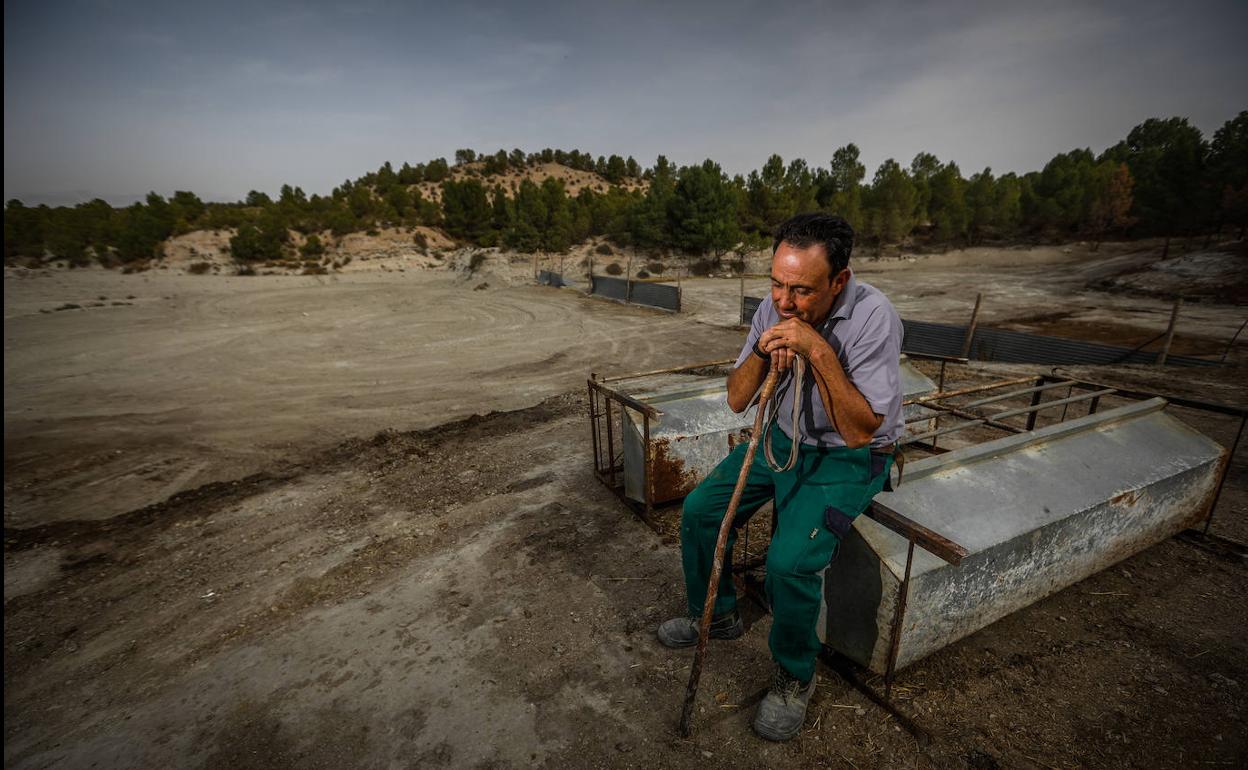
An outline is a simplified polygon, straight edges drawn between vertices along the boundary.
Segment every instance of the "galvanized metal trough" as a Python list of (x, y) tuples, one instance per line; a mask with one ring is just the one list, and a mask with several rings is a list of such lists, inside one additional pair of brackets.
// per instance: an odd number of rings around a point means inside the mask
[(864, 667), (887, 675), (1009, 614), (1112, 565), (1203, 520), (1213, 504), (1228, 451), (1163, 411), (1167, 401), (1154, 398), (910, 462), (899, 490), (878, 495), (873, 502), (876, 514), (904, 519), (940, 533), (966, 550), (957, 566), (936, 556), (869, 516), (860, 516), (824, 575), (826, 600), (818, 631), (825, 644)]
[[(921, 738), (925, 732), (890, 702), (894, 672), (1004, 617), (1203, 521), (1206, 537), (1226, 471), (1248, 424), (1248, 409), (1176, 397), (1169, 398), (1050, 375), (1032, 375), (944, 390), (945, 365), (957, 360), (939, 357), (939, 389), (902, 358), (907, 432), (901, 443), (910, 459), (898, 490), (877, 495), (823, 572), (825, 603), (817, 629), (829, 662), (843, 676), (895, 716), (905, 728)], [(739, 441), (748, 439), (749, 415), (734, 415), (726, 408), (723, 375), (711, 377), (699, 370), (717, 363), (589, 382), (595, 473), (639, 509), (647, 523), (653, 503), (675, 500), (688, 492)], [(1168, 405), (1236, 418), (1238, 429), (1229, 451), (1164, 411)], [(756, 588), (763, 559), (754, 555), (733, 566), (749, 588)], [(854, 663), (883, 675), (883, 695), (856, 672)], [(958, 432), (960, 448), (938, 447), (938, 439)], [(618, 423), (613, 419), (612, 402), (622, 411)]]
[[(627, 407), (621, 408), (620, 429), (622, 438), (624, 494), (629, 499), (642, 503), (660, 504), (682, 498), (710, 473), (737, 443), (748, 441), (754, 417), (754, 409), (736, 415), (727, 407), (725, 377), (683, 373), (662, 373), (613, 381), (612, 389), (654, 409), (649, 413)], [(907, 399), (933, 393), (936, 385), (903, 358), (900, 367), (903, 393)], [(906, 420), (925, 417), (934, 418), (934, 412), (918, 404), (905, 406)], [(907, 426), (914, 433), (929, 429), (926, 421), (918, 419)]]

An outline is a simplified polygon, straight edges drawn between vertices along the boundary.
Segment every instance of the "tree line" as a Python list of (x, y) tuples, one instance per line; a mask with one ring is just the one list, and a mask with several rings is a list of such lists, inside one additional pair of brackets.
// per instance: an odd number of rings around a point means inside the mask
[[(1083, 148), (1057, 155), (1038, 171), (995, 175), (989, 167), (966, 176), (957, 164), (922, 151), (907, 165), (885, 159), (868, 181), (858, 148), (852, 142), (836, 149), (826, 167), (774, 155), (750, 174), (730, 176), (712, 160), (677, 168), (663, 156), (644, 169), (632, 158), (547, 149), (537, 153), (456, 151), (454, 168), (443, 158), (394, 170), (390, 163), (319, 196), (285, 184), (276, 199), (255, 190), (236, 203), (206, 203), (190, 192), (178, 191), (169, 200), (152, 192), (144, 202), (117, 209), (98, 199), (72, 207), (28, 207), (13, 199), (4, 209), (5, 257), (61, 257), (80, 264), (94, 257), (109, 265), (158, 258), (166, 238), (199, 229), (232, 230), (231, 251), (240, 262), (279, 259), (290, 251), (289, 231), (309, 235), (305, 256), (324, 249), (318, 234), (342, 235), (385, 227), (437, 226), (461, 241), (522, 251), (560, 252), (594, 235), (644, 251), (721, 256), (731, 250), (765, 248), (777, 226), (795, 212), (819, 209), (841, 214), (853, 225), (863, 246), (876, 248), (910, 239), (932, 245), (969, 245), (1020, 240), (1165, 236), (1213, 235), (1234, 227), (1241, 239), (1248, 221), (1248, 110), (1226, 122), (1209, 141), (1184, 118), (1148, 119), (1099, 155)], [(573, 196), (559, 179), (507, 181), (499, 175), (551, 162), (602, 176), (606, 191), (584, 187)], [(440, 202), (424, 197), (421, 184), (438, 186)]]

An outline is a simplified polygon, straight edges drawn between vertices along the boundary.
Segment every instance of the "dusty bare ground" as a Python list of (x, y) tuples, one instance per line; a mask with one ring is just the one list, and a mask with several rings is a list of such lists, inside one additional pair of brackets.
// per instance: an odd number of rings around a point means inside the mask
[[(744, 640), (712, 646), (693, 740), (674, 734), (690, 656), (660, 648), (652, 628), (684, 605), (676, 544), (641, 524), (592, 476), (581, 383), (589, 370), (632, 371), (729, 356), (741, 342), (736, 330), (536, 287), (476, 288), (479, 279), (415, 273), (253, 278), (126, 276), (94, 271), (5, 279), (5, 765), (13, 767), (741, 766), (922, 767), (1240, 767), (1248, 753), (1248, 577), (1240, 556), (1169, 540), (959, 642), (904, 671), (898, 681), (901, 704), (938, 737), (924, 748), (837, 676), (826, 671), (801, 737), (786, 745), (766, 744), (748, 732), (753, 703), (766, 683), (768, 618), (752, 609)], [(1246, 391), (1240, 366), (1216, 371), (1120, 369), (1076, 374), (1242, 404)], [(1216, 512), (1214, 532), (1248, 540), (1248, 477), (1241, 449)], [(932, 290), (951, 268), (917, 269), (887, 276), (898, 296)], [(1043, 285), (1033, 266), (979, 268), (981, 285)], [(998, 320), (1037, 315), (1065, 293), (1060, 285), (1011, 303)], [(1131, 330), (1155, 320), (1147, 300), (1114, 311)], [(1202, 305), (1217, 333), (1236, 325), (1243, 309)], [(1229, 445), (1235, 425), (1182, 412), (1215, 439)], [(1085, 303), (1100, 307), (1130, 298), (1092, 292)], [(719, 303), (735, 302), (735, 286), (721, 282)], [(939, 303), (922, 318), (951, 321)], [(968, 378), (1014, 370), (985, 367)], [(66, 302), (83, 308), (40, 314)]]

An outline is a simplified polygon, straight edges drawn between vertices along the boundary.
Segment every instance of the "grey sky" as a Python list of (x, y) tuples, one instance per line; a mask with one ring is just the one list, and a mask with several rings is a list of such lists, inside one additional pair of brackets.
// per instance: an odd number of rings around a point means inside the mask
[(1238, 2), (867, 3), (709, 2), (687, 3), (218, 3), (32, 2), (5, 0), (4, 197), (69, 203), (99, 195), (119, 204), (150, 190), (190, 189), (209, 199), (240, 199), (250, 188), (272, 192), (287, 182), (321, 194), (385, 162), (420, 162), (467, 146), (480, 150), (561, 148), (634, 156), (646, 166), (660, 153), (681, 164), (712, 157), (733, 174), (759, 167), (772, 152), (826, 166), (835, 148), (851, 141), (860, 146), (869, 177), (887, 156), (906, 164), (921, 149), (958, 163), (966, 175), (990, 165), (996, 172), (1037, 170), (1056, 153), (1084, 146), (1100, 152), (1148, 117), (1186, 116), (1208, 136), (1248, 104), (1248, 3)]

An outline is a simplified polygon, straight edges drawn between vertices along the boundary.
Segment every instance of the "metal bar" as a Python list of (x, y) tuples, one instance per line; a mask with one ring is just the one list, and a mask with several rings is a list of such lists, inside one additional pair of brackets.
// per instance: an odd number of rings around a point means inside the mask
[(914, 447), (924, 451), (936, 454), (943, 454), (952, 450), (942, 447), (938, 447), (935, 445), (922, 442), (911, 442), (906, 445), (909, 447)]
[(1148, 340), (1125, 352), (1112, 361), (1108, 362), (1111, 365), (1123, 362), (1149, 345), (1165, 336), (1165, 332), (1161, 332)]
[(739, 325), (745, 325), (745, 314), (744, 296), (745, 277), (743, 271), (739, 278)]
[(626, 282), (625, 302), (627, 303), (631, 302), (632, 288), (632, 269), (633, 257), (630, 255), (627, 265), (625, 278)]
[(1098, 408), (1100, 397), (1096, 396), (1090, 401), (1088, 415), (1095, 414)]
[(1223, 468), (1221, 471), (1215, 493), (1204, 525), (1202, 534), (1208, 535), (1215, 509), (1236, 451), (1241, 440), (1245, 424), (1248, 420), (1248, 415), (1241, 417), (1240, 424)]
[(1153, 392), (1134, 390), (1078, 378), (1075, 382), (1077, 387), (1100, 388), (1110, 388), (1116, 391), (1116, 395), (1137, 399), (1143, 399), (1161, 397), (1173, 405), (1240, 417), (1248, 415), (1248, 407), (1230, 405)]
[[(986, 425), (1011, 433), (1020, 433), (1025, 431), (1025, 429), (990, 419), (986, 419), (981, 416), (960, 408), (936, 403), (925, 405), (925, 408), (940, 410), (951, 414), (955, 416), (971, 419), (984, 419)], [(931, 418), (914, 418), (918, 420)]]
[(755, 557), (748, 557), (748, 552), (745, 557), (734, 569), (738, 571), (744, 571), (754, 569), (763, 566), (766, 562), (766, 554)]
[(1162, 349), (1157, 358), (1156, 365), (1160, 366), (1165, 365), (1171, 346), (1182, 302), (1182, 297), (1176, 297), (1173, 306)]
[(896, 707), (891, 701), (884, 698), (857, 673), (859, 669), (850, 659), (824, 646), (821, 651), (821, 657), (831, 669), (876, 705), (896, 719), (899, 725), (914, 737), (920, 746), (928, 746), (931, 741), (931, 735), (907, 715)]
[[(673, 283), (673, 280), (669, 278), (655, 277), (649, 277), (647, 278), (635, 278), (631, 283), (638, 284), (669, 284)], [(675, 283), (679, 283), (679, 277), (677, 277)]]
[(966, 548), (917, 522), (891, 509), (877, 501), (873, 501), (866, 511), (866, 515), (887, 528), (916, 544), (950, 564), (957, 566), (969, 554)]
[(1194, 545), (1210, 553), (1242, 566), (1243, 562), (1248, 561), (1248, 543), (1244, 543), (1237, 540), (1214, 534), (1203, 533), (1195, 529), (1187, 529), (1175, 536), (1176, 540)]
[(662, 416), (662, 412), (650, 405), (612, 389), (603, 387), (601, 390), (608, 399), (617, 401), (623, 406), (628, 407), (657, 419)]
[(903, 401), (903, 405), (922, 404), (931, 401), (955, 397), (1030, 382), (1035, 382), (1037, 378), (1033, 376), (1021, 377), (998, 381), (982, 385), (963, 388), (951, 391), (945, 391), (941, 390), (935, 393), (928, 394)]
[[(1026, 429), (1030, 431), (1035, 429), (1038, 413), (1037, 411), (1033, 411), (1028, 416), (1026, 424)], [(1036, 391), (1033, 395), (1030, 406), (1034, 409), (1041, 403), (1043, 396), (1043, 391)], [(1038, 382), (1041, 384), (1045, 384), (1045, 379), (1041, 378)]]
[(1063, 406), (1061, 417), (1058, 420), (1058, 422), (1064, 422), (1066, 418), (1070, 402), (1070, 398), (1073, 393), (1074, 388), (1073, 383), (1069, 389), (1068, 387), (1068, 393)]
[(615, 473), (614, 436), (611, 411), (611, 398), (606, 398), (604, 402), (605, 408), (605, 416), (607, 432), (607, 451), (609, 467), (608, 471), (610, 475), (611, 485), (613, 488), (616, 482)]
[(644, 438), (643, 445), (643, 466), (645, 470), (644, 498), (646, 519), (650, 517), (653, 509), (653, 480), (654, 476), (653, 461), (653, 454), (651, 450), (650, 435), (650, 419), (648, 415), (643, 415), (643, 434)]
[(885, 701), (891, 701), (891, 689), (895, 671), (895, 667), (908, 593), (915, 542), (911, 538), (908, 548), (904, 579), (899, 587), (890, 639), (890, 645), (885, 676)]
[(963, 430), (972, 427), (985, 424), (987, 421), (986, 417), (977, 419), (921, 434), (911, 437), (906, 437), (897, 442), (901, 445), (907, 445), (925, 439), (934, 439), (939, 436)]
[(1034, 414), (1049, 408), (1086, 400), (1115, 393), (1115, 389), (1106, 389), (1098, 391), (1047, 402), (1039, 405), (1026, 407), (995, 413), (987, 418), (998, 420), (1017, 415), (1030, 413)]
[(1248, 324), (1248, 319), (1245, 320), (1231, 339), (1220, 358), (1220, 362), (1225, 363), (1226, 358), (1240, 334)]
[(589, 401), (589, 413), (591, 432), (591, 438), (593, 449), (593, 455), (594, 469), (596, 473), (600, 471), (601, 461), (601, 456), (599, 442), (599, 416), (596, 410), (597, 400), (596, 393), (591, 381), (587, 386)]
[(952, 356), (916, 351), (911, 351), (903, 350), (902, 352), (909, 358), (923, 360), (929, 360), (964, 364), (969, 363), (969, 359), (959, 356)]
[(971, 349), (972, 344), (978, 321), (978, 317), (981, 305), (982, 293), (977, 293), (975, 304), (968, 327), (965, 334), (961, 357), (967, 358)]
[[(903, 424), (908, 425), (931, 420), (939, 415), (934, 415), (928, 414), (914, 417), (905, 420)], [(930, 409), (936, 408), (930, 404), (929, 404), (924, 407)]]
[(652, 375), (672, 373), (678, 373), (691, 370), (724, 365), (735, 363), (736, 358), (732, 358), (676, 367), (653, 370), (610, 377), (601, 378), (598, 382), (603, 383), (638, 378)]
[(1065, 386), (1074, 385), (1074, 381), (1061, 381), (1013, 391), (1003, 394), (962, 404), (962, 408), (968, 409), (1003, 400), (1005, 400), (1037, 391), (1043, 391)]

